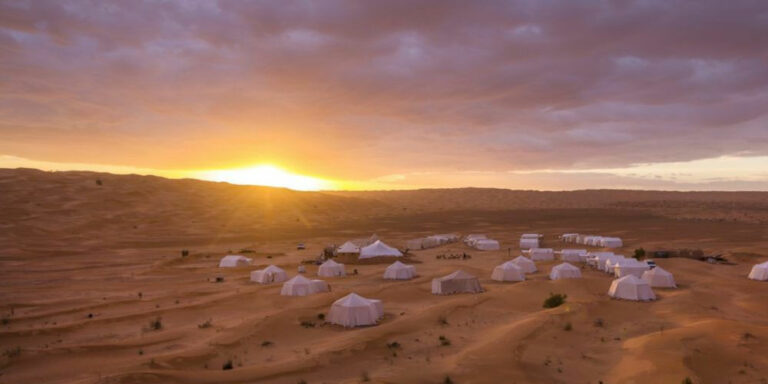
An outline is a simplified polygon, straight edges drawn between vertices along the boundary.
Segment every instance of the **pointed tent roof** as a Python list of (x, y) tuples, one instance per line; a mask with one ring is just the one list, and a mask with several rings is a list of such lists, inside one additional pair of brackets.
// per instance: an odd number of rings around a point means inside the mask
[(285, 284), (310, 284), (310, 280), (301, 275), (296, 275), (295, 277), (290, 279), (285, 282)]
[(343, 265), (341, 264), (336, 262), (332, 259), (329, 259), (322, 263), (322, 265), (332, 266), (339, 265)]
[(517, 264), (512, 261), (507, 261), (501, 264), (502, 265), (497, 266), (497, 268), (499, 267), (505, 269), (520, 269), (520, 268)]
[(360, 249), (357, 245), (350, 241), (347, 241), (338, 248), (337, 251), (339, 253), (359, 253)]
[(401, 262), (398, 260), (396, 260), (396, 261), (387, 267), (388, 268), (398, 268), (407, 267), (410, 266), (406, 264)]
[(273, 273), (284, 272), (284, 270), (274, 265), (270, 265), (261, 270), (265, 273)]
[(439, 280), (450, 280), (454, 279), (458, 280), (467, 279), (476, 279), (476, 277), (462, 270), (458, 270), (456, 271), (443, 277), (439, 278)]
[(580, 271), (578, 267), (572, 265), (572, 264), (565, 262), (563, 263), (562, 263), (553, 267), (553, 270), (557, 269), (558, 270), (575, 270)]
[(527, 262), (533, 262), (532, 260), (524, 256), (521, 255), (510, 261), (513, 262), (520, 262), (518, 261)]
[(403, 255), (398, 249), (391, 247), (379, 240), (377, 240), (372, 244), (367, 246), (360, 249), (360, 258), (368, 258), (382, 256), (392, 256), (399, 257)]
[(340, 305), (346, 307), (351, 307), (370, 306), (371, 300), (363, 297), (355, 293), (351, 293), (346, 296), (337, 300), (332, 304), (336, 305)]

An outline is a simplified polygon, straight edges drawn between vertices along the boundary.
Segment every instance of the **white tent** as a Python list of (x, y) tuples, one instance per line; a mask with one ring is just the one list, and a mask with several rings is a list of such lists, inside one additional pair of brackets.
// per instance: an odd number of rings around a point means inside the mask
[(625, 259), (623, 260), (619, 260), (615, 263), (613, 268), (615, 276), (620, 278), (631, 274), (639, 278), (642, 278), (643, 274), (651, 268), (647, 263), (638, 261), (633, 259)]
[(477, 278), (463, 271), (460, 270), (440, 278), (436, 278), (432, 280), (432, 293), (434, 294), (443, 295), (461, 293), (478, 293), (483, 291), (481, 286)]
[(560, 239), (561, 241), (571, 243), (576, 242), (579, 235), (576, 233), (565, 233), (560, 236)]
[(749, 279), (761, 281), (768, 281), (768, 262), (763, 262), (765, 263), (758, 264), (753, 267), (748, 277)]
[(533, 273), (537, 271), (537, 267), (533, 261), (521, 255), (510, 261), (512, 262), (522, 269), (524, 273)]
[(598, 245), (603, 247), (610, 248), (619, 248), (623, 246), (623, 243), (621, 238), (615, 237), (601, 237), (598, 241)]
[(605, 264), (608, 259), (613, 257), (616, 255), (612, 252), (590, 252), (588, 255), (587, 263), (595, 267), (600, 270), (605, 270)]
[(491, 279), (498, 281), (525, 281), (525, 274), (521, 268), (518, 265), (511, 261), (507, 261), (507, 262), (495, 267), (492, 272)]
[(360, 249), (360, 259), (365, 259), (379, 257), (401, 257), (404, 255), (397, 249), (389, 246), (380, 240), (376, 240), (375, 242), (367, 246)]
[(329, 285), (324, 280), (310, 280), (300, 275), (298, 275), (282, 284), (281, 295), (288, 296), (305, 296), (323, 292), (329, 292)]
[(306, 267), (303, 265), (299, 265), (297, 269), (297, 272), (300, 273), (306, 273)]
[(375, 325), (379, 319), (383, 317), (383, 307), (380, 300), (370, 299), (365, 298), (354, 293), (350, 294), (338, 300), (333, 303), (326, 319), (330, 323), (341, 325), (345, 327), (355, 327), (360, 326)]
[(656, 297), (649, 284), (645, 281), (633, 275), (627, 275), (627, 276), (616, 279), (611, 284), (608, 294), (613, 298), (637, 301), (642, 301), (655, 300)]
[(287, 276), (286, 272), (282, 269), (273, 265), (269, 265), (269, 266), (261, 270), (252, 271), (250, 275), (250, 280), (261, 284), (265, 284), (281, 282), (287, 280)]
[(586, 262), (587, 251), (584, 249), (562, 249), (560, 253), (560, 257), (562, 261), (571, 262)]
[(386, 268), (383, 277), (384, 279), (397, 280), (405, 280), (412, 279), (416, 275), (414, 266), (405, 264), (398, 260)]
[(319, 266), (317, 274), (322, 277), (332, 277), (345, 276), (344, 264), (338, 263), (330, 259)]
[(474, 248), (475, 248), (479, 250), (499, 250), (500, 248), (499, 242), (495, 240), (489, 239), (480, 239), (474, 241)]
[(240, 255), (227, 255), (220, 260), (219, 266), (220, 268), (229, 267), (240, 267), (247, 266), (251, 265), (251, 259)]
[(474, 242), (478, 240), (485, 239), (487, 239), (486, 235), (482, 234), (468, 234), (464, 239), (464, 243), (470, 246), (473, 246)]
[(615, 266), (627, 259), (622, 255), (611, 255), (607, 256), (606, 260), (601, 267), (601, 270), (607, 273), (611, 274), (615, 274)]
[(645, 281), (648, 282), (651, 287), (670, 288), (677, 288), (673, 275), (671, 273), (658, 266), (650, 270), (648, 270), (643, 273), (641, 278)]
[(551, 280), (567, 279), (576, 278), (581, 278), (581, 273), (579, 268), (572, 265), (566, 262), (553, 267), (551, 271), (549, 276)]
[(357, 245), (350, 241), (347, 241), (338, 248), (337, 249), (337, 253), (344, 254), (356, 253), (360, 253), (360, 249)]
[(554, 250), (550, 248), (531, 248), (528, 252), (530, 258), (534, 261), (550, 261), (555, 259), (554, 254)]
[(539, 248), (539, 238), (542, 236), (538, 234), (522, 234), (520, 241), (520, 248), (524, 249)]

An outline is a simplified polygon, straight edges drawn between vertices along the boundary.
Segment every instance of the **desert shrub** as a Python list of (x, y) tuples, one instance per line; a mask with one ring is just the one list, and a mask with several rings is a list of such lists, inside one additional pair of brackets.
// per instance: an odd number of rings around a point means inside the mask
[(544, 301), (543, 306), (545, 308), (554, 308), (559, 306), (565, 303), (567, 296), (566, 294), (558, 294), (550, 293), (550, 296)]
[(311, 328), (315, 327), (315, 323), (310, 321), (301, 321), (300, 324), (302, 327), (307, 328)]
[(218, 276), (219, 277), (216, 277), (215, 281), (217, 282), (215, 283), (220, 283), (224, 282), (224, 277), (222, 276)]
[(443, 379), (443, 384), (454, 384), (453, 380), (449, 377), (451, 376), (446, 376), (444, 380)]
[(390, 343), (387, 343), (387, 348), (392, 349), (400, 349), (401, 347), (400, 343), (396, 341), (394, 341)]
[(157, 317), (149, 322), (149, 329), (152, 330), (160, 330), (163, 328), (162, 319), (161, 317)]
[(439, 338), (438, 338), (442, 346), (450, 346), (451, 344), (450, 340), (444, 336), (442, 335), (440, 335)]
[(0, 322), (3, 324), (1, 325), (7, 325), (9, 324), (11, 320), (10, 316), (3, 316), (1, 320), (0, 318)]
[(182, 250), (181, 251), (181, 257), (187, 257), (189, 254), (189, 250), (185, 249), (184, 249)]
[(307, 384), (306, 380), (302, 379), (301, 379), (296, 383), (299, 384)]
[(222, 366), (222, 370), (232, 370), (233, 368), (233, 364), (232, 360), (227, 360)]
[(446, 316), (442, 315), (438, 317), (438, 323), (443, 326), (445, 326), (449, 325), (448, 321)]
[(688, 377), (686, 377), (686, 378), (682, 380), (682, 384), (693, 384), (693, 381)]
[(325, 314), (321, 313), (318, 313), (317, 316), (318, 320), (324, 321), (325, 319)]
[(103, 181), (101, 179), (97, 179), (95, 182), (98, 186), (102, 186), (103, 185)]
[(21, 354), (22, 350), (20, 346), (16, 346), (15, 348), (11, 348), (4, 351), (3, 355), (10, 359), (19, 357)]
[(595, 319), (594, 323), (593, 323), (595, 327), (604, 327), (604, 320), (602, 318), (599, 318)]
[(203, 329), (209, 328), (212, 327), (212, 319), (209, 319), (204, 322), (198, 325), (198, 328)]
[(138, 351), (138, 355), (143, 355), (144, 353), (143, 349), (139, 349)]
[(566, 331), (571, 331), (572, 329), (572, 324), (569, 322), (568, 322), (564, 325), (563, 329)]
[(643, 258), (646, 254), (646, 252), (643, 248), (639, 248), (634, 250), (634, 253), (633, 257), (637, 259)]
[(142, 292), (138, 292), (138, 298), (141, 298), (139, 299), (143, 298), (143, 294)]
[(262, 348), (263, 347), (268, 347), (274, 345), (274, 343), (272, 341), (266, 340), (261, 343)]
[(364, 382), (369, 382), (370, 380), (369, 374), (365, 371), (361, 373), (361, 381)]

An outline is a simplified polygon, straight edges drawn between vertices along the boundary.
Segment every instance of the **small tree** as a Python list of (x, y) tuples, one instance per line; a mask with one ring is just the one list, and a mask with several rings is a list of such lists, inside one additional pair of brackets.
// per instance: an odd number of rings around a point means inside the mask
[(634, 250), (634, 255), (633, 255), (635, 259), (640, 259), (646, 256), (646, 252), (643, 248), (639, 248)]

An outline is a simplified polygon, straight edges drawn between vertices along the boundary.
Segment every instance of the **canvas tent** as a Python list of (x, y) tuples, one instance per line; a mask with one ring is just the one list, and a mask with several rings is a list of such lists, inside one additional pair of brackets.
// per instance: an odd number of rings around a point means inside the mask
[(642, 278), (643, 274), (650, 269), (649, 265), (647, 263), (639, 261), (632, 259), (625, 259), (623, 260), (618, 260), (614, 265), (613, 269), (615, 277), (623, 277), (631, 274), (639, 278)]
[(585, 249), (564, 249), (560, 251), (560, 257), (562, 261), (569, 262), (586, 262), (587, 252)]
[(333, 303), (326, 319), (330, 323), (341, 325), (345, 327), (353, 327), (375, 325), (379, 319), (383, 317), (383, 307), (380, 300), (370, 299), (365, 298), (354, 293), (350, 294), (338, 300)]
[(389, 246), (383, 242), (378, 240), (373, 243), (367, 246), (360, 249), (360, 254), (359, 259), (370, 259), (380, 257), (401, 257), (404, 255), (397, 249)]
[(397, 280), (405, 280), (412, 279), (416, 275), (414, 266), (405, 264), (398, 260), (386, 268), (383, 277), (384, 279)]
[(532, 261), (550, 261), (555, 259), (554, 254), (554, 250), (550, 248), (531, 248), (528, 252), (529, 255)]
[(330, 259), (319, 266), (317, 274), (322, 277), (334, 277), (345, 276), (344, 264), (338, 263)]
[(470, 246), (473, 246), (474, 242), (478, 240), (485, 239), (487, 239), (486, 235), (482, 234), (468, 234), (464, 239), (464, 243)]
[(473, 247), (478, 250), (499, 250), (500, 248), (499, 242), (495, 240), (489, 239), (480, 239), (475, 241), (474, 242)]
[(482, 292), (482, 288), (477, 278), (463, 271), (459, 270), (441, 278), (436, 278), (432, 280), (432, 294), (443, 295), (462, 293), (477, 293)]
[(286, 272), (282, 269), (273, 265), (270, 265), (265, 268), (260, 270), (252, 271), (250, 275), (250, 280), (261, 284), (265, 284), (281, 282), (287, 280), (287, 276)]
[(524, 273), (533, 273), (537, 271), (537, 267), (533, 261), (521, 255), (511, 261), (512, 262), (522, 269)]
[(251, 259), (240, 255), (227, 255), (220, 260), (219, 266), (220, 268), (231, 267), (240, 267), (247, 266), (251, 265)]
[(536, 234), (522, 234), (520, 241), (520, 248), (524, 249), (539, 248), (539, 240), (542, 235)]
[(569, 243), (573, 243), (576, 242), (579, 235), (576, 233), (568, 233), (560, 235), (560, 239), (561, 241)]
[(598, 245), (602, 247), (609, 248), (619, 248), (623, 246), (623, 242), (622, 242), (621, 238), (615, 237), (601, 237), (598, 241)]
[(638, 301), (656, 300), (656, 297), (649, 284), (645, 281), (633, 275), (627, 275), (627, 276), (616, 279), (611, 284), (608, 294), (613, 298)]
[(753, 267), (748, 277), (749, 279), (761, 281), (768, 281), (768, 262), (763, 262), (765, 263), (758, 264)]
[(323, 292), (329, 292), (329, 285), (324, 280), (311, 280), (300, 275), (298, 275), (282, 284), (281, 295), (286, 296), (305, 296)]
[(579, 268), (566, 262), (553, 267), (551, 271), (549, 276), (551, 280), (568, 279), (577, 278), (581, 278), (581, 273)]
[(495, 267), (492, 272), (491, 279), (498, 281), (525, 281), (525, 274), (521, 268), (511, 261), (507, 261), (507, 262)]
[(650, 270), (645, 271), (642, 275), (642, 280), (648, 282), (651, 287), (668, 288), (677, 288), (673, 275), (671, 273), (658, 266)]
[(357, 245), (350, 241), (347, 241), (339, 247), (337, 249), (337, 254), (358, 254), (360, 253), (360, 249)]

